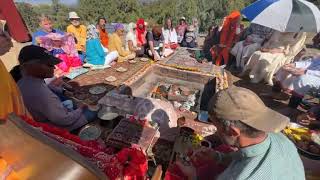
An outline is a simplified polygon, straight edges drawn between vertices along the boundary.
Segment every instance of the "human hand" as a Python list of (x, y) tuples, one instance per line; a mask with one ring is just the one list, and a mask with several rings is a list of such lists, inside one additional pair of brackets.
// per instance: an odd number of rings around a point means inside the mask
[(306, 69), (302, 68), (297, 68), (290, 73), (295, 76), (300, 76), (305, 74), (306, 73)]
[(216, 161), (218, 160), (217, 156), (218, 158), (216, 151), (210, 148), (202, 147), (200, 149), (196, 150), (193, 154), (191, 158), (193, 162), (198, 163), (196, 162), (211, 161)]
[(312, 122), (316, 120), (316, 119), (312, 114), (308, 113), (304, 113), (304, 114), (298, 116), (297, 118), (297, 122), (302, 125), (307, 126), (309, 126), (311, 123)]
[(78, 109), (79, 108), (83, 110), (88, 109), (88, 105), (81, 103), (78, 105)]
[(195, 179), (197, 178), (193, 178), (197, 176), (196, 168), (192, 165), (185, 165), (181, 162), (183, 161), (178, 160), (176, 163), (177, 165), (180, 169), (184, 175), (188, 177), (188, 179)]

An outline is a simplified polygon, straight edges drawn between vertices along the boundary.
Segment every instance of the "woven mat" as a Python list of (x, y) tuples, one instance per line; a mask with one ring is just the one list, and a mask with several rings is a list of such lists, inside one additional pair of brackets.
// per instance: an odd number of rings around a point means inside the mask
[[(91, 70), (87, 73), (78, 77), (71, 81), (69, 82), (78, 84), (80, 86), (86, 86), (98, 84), (106, 84), (114, 86), (116, 86), (120, 85), (133, 76), (140, 70), (144, 68), (145, 66), (149, 66), (151, 62), (143, 62), (136, 58), (137, 62), (137, 63), (133, 64), (127, 63), (129, 62), (118, 63), (113, 66), (110, 68), (102, 70), (97, 70), (93, 71)], [(104, 79), (108, 77), (109, 76), (113, 76), (117, 78), (117, 80), (113, 82), (108, 82)], [(129, 70), (125, 72), (117, 72), (116, 69), (120, 67), (124, 67), (125, 68)]]

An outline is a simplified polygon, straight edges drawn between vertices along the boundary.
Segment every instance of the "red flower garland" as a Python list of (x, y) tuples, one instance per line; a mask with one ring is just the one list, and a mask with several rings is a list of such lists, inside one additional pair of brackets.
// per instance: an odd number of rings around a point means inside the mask
[(97, 165), (111, 180), (114, 180), (120, 177), (125, 177), (125, 179), (134, 180), (138, 180), (143, 179), (147, 171), (147, 159), (143, 152), (137, 149), (133, 148), (128, 148), (122, 149), (119, 153), (115, 154), (113, 153), (115, 152), (114, 148), (106, 147), (97, 141), (85, 141), (81, 140), (78, 136), (72, 134), (66, 130), (61, 128), (55, 127), (51, 125), (44, 123), (37, 122), (30, 118), (26, 116), (20, 116), (24, 121), (33, 127), (39, 129), (42, 133), (51, 138), (59, 142), (72, 148), (86, 158)]

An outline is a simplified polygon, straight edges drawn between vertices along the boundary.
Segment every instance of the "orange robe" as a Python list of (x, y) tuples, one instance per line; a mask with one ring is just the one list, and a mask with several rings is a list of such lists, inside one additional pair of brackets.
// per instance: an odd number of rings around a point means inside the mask
[(2, 120), (6, 120), (6, 119), (8, 115), (9, 114), (13, 112), (17, 115), (26, 115), (28, 114), (23, 102), (20, 92), (15, 82), (1, 60), (0, 61), (0, 77), (1, 81), (0, 86), (0, 121)]
[(223, 46), (224, 47), (219, 47), (211, 48), (211, 52), (212, 56), (216, 63), (215, 64), (219, 66), (223, 64), (221, 63), (227, 64), (229, 59), (229, 52), (233, 45), (236, 41), (238, 39), (238, 35), (236, 33), (236, 23), (239, 21), (240, 17), (240, 12), (238, 11), (233, 11), (231, 14), (226, 17), (221, 30), (220, 35), (220, 39), (219, 44)]
[(106, 48), (108, 48), (108, 43), (109, 39), (107, 30), (103, 29), (105, 30), (99, 29), (100, 39), (102, 45)]

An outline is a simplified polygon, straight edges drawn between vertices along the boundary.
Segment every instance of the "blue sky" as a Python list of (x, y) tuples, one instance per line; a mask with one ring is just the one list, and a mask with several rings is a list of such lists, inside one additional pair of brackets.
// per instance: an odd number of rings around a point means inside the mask
[[(25, 2), (33, 4), (47, 4), (51, 3), (51, 0), (13, 0), (16, 2)], [(60, 2), (68, 5), (72, 5), (77, 3), (79, 1), (77, 0), (60, 0)]]

